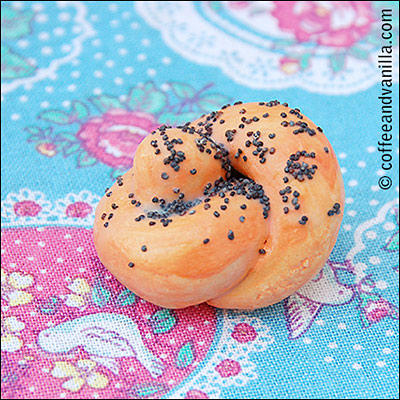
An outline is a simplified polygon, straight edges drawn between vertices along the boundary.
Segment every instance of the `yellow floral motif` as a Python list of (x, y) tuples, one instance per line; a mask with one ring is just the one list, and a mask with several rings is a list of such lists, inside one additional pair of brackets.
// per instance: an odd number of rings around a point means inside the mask
[(90, 296), (90, 287), (86, 280), (82, 278), (76, 278), (68, 287), (72, 294), (67, 295), (67, 299), (65, 303), (67, 306), (81, 308), (85, 306)]
[(19, 336), (21, 335), (21, 331), (25, 328), (25, 324), (15, 317), (13, 316), (1, 320), (1, 347), (2, 351), (13, 352), (17, 351), (22, 347), (23, 343)]
[(19, 272), (13, 272), (8, 275), (5, 270), (1, 269), (1, 296), (4, 300), (8, 302), (9, 306), (17, 306), (26, 304), (31, 302), (33, 298), (32, 294), (23, 290), (33, 285), (34, 279), (32, 275), (27, 274), (23, 274)]
[(99, 389), (105, 388), (108, 384), (108, 379), (104, 374), (94, 371), (96, 367), (96, 362), (87, 359), (83, 360), (82, 359), (77, 361), (76, 366), (68, 362), (55, 362), (55, 365), (51, 372), (51, 376), (58, 378), (71, 378), (63, 382), (62, 387), (67, 390), (74, 392), (79, 391), (85, 383), (92, 388)]

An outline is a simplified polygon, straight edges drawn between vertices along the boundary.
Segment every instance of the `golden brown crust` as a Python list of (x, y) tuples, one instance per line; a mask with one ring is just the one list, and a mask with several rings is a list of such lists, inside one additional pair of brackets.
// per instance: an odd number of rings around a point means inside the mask
[[(234, 105), (202, 118), (183, 128), (162, 129), (145, 138), (136, 152), (133, 168), (115, 183), (97, 207), (94, 229), (95, 244), (101, 261), (123, 284), (142, 297), (161, 306), (178, 308), (206, 301), (217, 307), (248, 309), (263, 307), (281, 300), (309, 281), (323, 266), (335, 243), (342, 217), (341, 208), (344, 204), (344, 190), (340, 169), (332, 148), (322, 131), (311, 121), (299, 112), (284, 105), (250, 103)], [(238, 185), (235, 191), (219, 178), (225, 178), (230, 167), (255, 181), (245, 185), (236, 179), (231, 185)], [(162, 218), (158, 214), (168, 206), (171, 212)]]

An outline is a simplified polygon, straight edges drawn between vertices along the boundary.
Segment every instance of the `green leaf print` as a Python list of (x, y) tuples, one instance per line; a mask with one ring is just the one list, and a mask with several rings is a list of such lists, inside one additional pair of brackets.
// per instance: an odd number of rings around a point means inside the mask
[(134, 304), (136, 299), (136, 297), (134, 293), (128, 289), (124, 289), (118, 296), (116, 300), (116, 305), (120, 307)]
[(1, 75), (2, 79), (13, 79), (27, 77), (32, 75), (35, 71), (35, 67), (26, 60), (26, 59), (14, 52), (8, 47), (2, 44), (1, 47)]
[(56, 135), (54, 139), (54, 142), (77, 142), (77, 138), (76, 138), (75, 134), (74, 134), (67, 132), (61, 132)]
[(331, 67), (334, 72), (339, 72), (344, 69), (345, 63), (345, 55), (340, 53), (336, 54), (335, 54), (330, 57), (330, 61)]
[(66, 112), (58, 110), (48, 110), (41, 112), (38, 117), (39, 119), (43, 120), (60, 125), (66, 125), (70, 123), (70, 118), (68, 114)]
[(188, 342), (180, 348), (180, 349), (177, 356), (176, 365), (178, 369), (182, 369), (186, 368), (192, 364), (194, 360), (195, 357), (194, 352), (194, 348), (192, 342)]
[(370, 52), (367, 50), (360, 47), (357, 47), (355, 46), (350, 49), (349, 53), (353, 56), (359, 59), (365, 60), (369, 58), (369, 56)]
[(172, 89), (176, 96), (182, 99), (190, 99), (194, 97), (196, 93), (195, 89), (191, 86), (188, 84), (183, 83), (179, 82), (171, 82), (170, 85), (171, 89)]
[(98, 96), (92, 97), (88, 100), (102, 113), (104, 113), (112, 109), (120, 109), (125, 108), (121, 102), (117, 97), (106, 95), (100, 95)]
[(176, 125), (183, 124), (189, 121), (193, 121), (199, 117), (199, 112), (187, 112), (179, 113), (168, 112), (161, 114), (158, 119), (159, 123), (164, 124), (172, 125)]
[(165, 93), (157, 89), (152, 82), (148, 82), (142, 87), (138, 87), (132, 88), (128, 96), (127, 105), (131, 110), (135, 110), (142, 111), (155, 114), (160, 112), (164, 109), (167, 104), (167, 97)]
[(39, 135), (41, 133), (41, 129), (37, 127), (33, 126), (29, 127), (25, 128), (25, 129), (29, 134), (34, 135)]
[(78, 166), (81, 167), (86, 167), (91, 166), (97, 163), (97, 159), (88, 155), (88, 153), (84, 151), (83, 151), (79, 154), (78, 159)]
[(18, 39), (30, 33), (31, 29), (31, 24), (34, 14), (31, 10), (16, 10), (7, 4), (1, 6), (1, 34), (2, 40)]
[(158, 334), (165, 333), (169, 331), (174, 327), (176, 323), (176, 319), (172, 310), (166, 309), (161, 309), (152, 315), (150, 319), (150, 323), (152, 327), (153, 333)]
[(110, 175), (112, 180), (118, 179), (116, 178), (119, 176), (121, 176), (128, 171), (127, 167), (126, 169), (112, 169)]
[(89, 113), (89, 109), (86, 105), (79, 101), (74, 101), (72, 104), (72, 111), (70, 115), (71, 122), (72, 121), (79, 121), (84, 120), (88, 117)]
[(386, 250), (393, 251), (399, 251), (399, 232), (397, 232), (390, 238), (389, 239), (385, 247)]
[(102, 286), (101, 280), (99, 279), (98, 279), (95, 284), (92, 293), (92, 300), (97, 306), (102, 307), (106, 306), (111, 296), (111, 292)]
[(222, 105), (226, 104), (229, 101), (227, 97), (221, 94), (215, 93), (209, 93), (202, 96), (198, 103), (202, 111), (207, 112), (205, 113), (215, 110), (220, 109)]
[(159, 398), (168, 391), (163, 383), (158, 383), (152, 382), (154, 383), (143, 383), (137, 384), (131, 387), (127, 392), (128, 398), (141, 399), (148, 399)]
[(306, 53), (302, 54), (299, 60), (301, 69), (303, 70), (307, 68), (309, 65), (311, 57), (311, 54), (309, 53)]
[(79, 143), (75, 143), (69, 144), (71, 143), (66, 142), (62, 149), (62, 152), (65, 158), (77, 152), (81, 149), (81, 145)]
[(39, 306), (38, 307), (39, 311), (44, 314), (49, 314), (51, 315), (57, 313), (59, 306), (60, 306), (58, 297), (56, 296), (51, 296), (51, 297), (41, 302)]

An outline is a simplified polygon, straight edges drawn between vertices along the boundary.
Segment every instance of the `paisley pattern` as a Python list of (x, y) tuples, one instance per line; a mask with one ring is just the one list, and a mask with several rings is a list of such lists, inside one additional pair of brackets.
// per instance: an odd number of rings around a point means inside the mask
[[(6, 1), (2, 3), (2, 77), (1, 306), (1, 398), (285, 398), (289, 392), (293, 398), (372, 398), (395, 398), (398, 393), (398, 271), (399, 265), (398, 136), (392, 135), (393, 170), (383, 171), (378, 144), (380, 113), (376, 100), (381, 72), (376, 67), (376, 55), (380, 48), (381, 8), (393, 8), (393, 77), (397, 70), (398, 2), (250, 2), (246, 1), (156, 2), (89, 2), (30, 2)], [(345, 182), (346, 198), (343, 222), (337, 244), (322, 271), (296, 293), (274, 306), (251, 312), (215, 309), (204, 304), (181, 310), (164, 309), (148, 303), (118, 283), (99, 262), (93, 245), (92, 228), (95, 208), (106, 187), (130, 165), (141, 138), (158, 125), (183, 123), (230, 101), (266, 101), (276, 98), (299, 107), (323, 127), (337, 154)], [(390, 190), (379, 189), (378, 179), (385, 174), (394, 181)], [(398, 132), (398, 118), (393, 118), (393, 131)], [(398, 109), (398, 100), (393, 97), (393, 111)]]
[[(203, 305), (181, 310), (162, 309), (139, 298), (123, 287), (111, 276), (98, 259), (91, 238), (91, 230), (81, 228), (48, 227), (44, 228), (9, 228), (2, 231), (3, 265), (8, 266), (2, 269), (2, 307), (3, 311), (2, 336), (2, 351), (7, 352), (7, 362), (19, 363), (26, 355), (37, 361), (29, 368), (32, 379), (44, 381), (42, 394), (49, 398), (59, 398), (66, 389), (69, 398), (83, 398), (90, 397), (92, 389), (107, 389), (107, 396), (144, 397), (146, 392), (154, 398), (165, 395), (191, 374), (202, 363), (213, 341), (217, 327), (218, 311), (210, 306)], [(219, 321), (220, 330), (232, 330), (233, 344), (229, 343), (229, 334), (219, 343), (232, 348), (231, 353), (221, 354), (212, 363), (218, 363), (211, 374), (222, 377), (229, 385), (236, 381), (242, 382), (255, 377), (251, 372), (255, 367), (248, 359), (250, 347), (260, 350), (272, 344), (274, 340), (262, 321), (249, 317), (244, 320), (236, 318), (231, 322)], [(29, 392), (6, 386), (5, 393), (9, 398), (29, 396)], [(35, 324), (24, 323), (28, 317), (36, 320)], [(43, 367), (44, 360), (52, 360), (47, 369)], [(210, 386), (205, 393), (213, 394)], [(46, 267), (42, 263), (43, 258), (48, 262)], [(139, 375), (141, 380), (135, 384)]]

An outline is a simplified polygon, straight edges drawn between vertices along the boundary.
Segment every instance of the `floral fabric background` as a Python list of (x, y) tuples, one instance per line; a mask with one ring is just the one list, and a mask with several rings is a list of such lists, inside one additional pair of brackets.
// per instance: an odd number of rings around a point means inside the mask
[[(161, 2), (7, 2), (1, 2), (1, 100), (2, 104), (1, 167), (1, 256), (1, 390), (3, 398), (398, 398), (398, 284), (399, 262), (398, 137), (393, 138), (393, 188), (382, 191), (376, 183), (383, 174), (377, 143), (380, 137), (380, 73), (376, 61), (381, 45), (381, 7), (393, 8), (393, 35), (398, 38), (398, 2), (259, 2), (237, 1)], [(204, 305), (174, 311), (151, 305), (120, 285), (99, 262), (93, 245), (91, 228), (97, 201), (116, 177), (130, 167), (135, 150), (145, 135), (159, 124), (184, 122), (233, 100), (262, 101), (275, 98), (300, 109), (324, 128), (339, 158), (347, 191), (344, 219), (337, 244), (322, 272), (303, 288), (279, 304), (253, 312), (223, 311)], [(394, 111), (398, 109), (398, 43), (394, 41)], [(394, 119), (394, 132), (398, 132), (398, 118)]]

